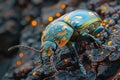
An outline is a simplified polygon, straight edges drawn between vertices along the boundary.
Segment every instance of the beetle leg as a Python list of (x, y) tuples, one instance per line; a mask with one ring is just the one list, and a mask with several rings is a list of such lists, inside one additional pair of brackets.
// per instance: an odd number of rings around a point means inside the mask
[(106, 28), (102, 26), (100, 26), (96, 28), (93, 33), (95, 35), (102, 31), (104, 28), (105, 32), (107, 32), (108, 36), (110, 35), (110, 31)]
[(100, 26), (96, 28), (93, 32), (93, 34), (97, 34), (103, 30), (105, 28), (102, 26)]
[(83, 33), (82, 36), (83, 37), (87, 38), (86, 37), (90, 38), (90, 39), (95, 41), (95, 43), (96, 41), (98, 45), (101, 45), (101, 41), (96, 38), (92, 35), (87, 33)]
[(81, 71), (84, 75), (86, 75), (86, 71), (79, 58), (78, 52), (77, 51), (75, 47), (75, 43), (70, 41), (65, 45), (69, 48), (70, 51), (74, 50), (75, 54), (74, 52), (75, 56), (75, 57), (77, 61)]
[(104, 28), (108, 35), (109, 37), (111, 35), (110, 31), (106, 28)]
[(86, 71), (84, 67), (81, 63), (79, 57), (79, 56), (75, 47), (75, 45), (76, 44), (72, 43), (72, 46), (75, 52), (75, 55), (78, 63), (83, 74), (86, 75)]

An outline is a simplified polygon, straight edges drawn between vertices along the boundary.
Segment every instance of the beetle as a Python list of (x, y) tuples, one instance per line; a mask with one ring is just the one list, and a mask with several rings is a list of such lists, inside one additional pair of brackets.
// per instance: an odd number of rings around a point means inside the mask
[[(68, 46), (69, 50), (72, 46), (74, 48), (77, 59), (79, 59), (77, 52), (75, 48), (75, 46), (74, 42), (77, 42), (88, 39), (91, 40), (95, 41), (98, 45), (101, 45), (101, 41), (100, 41), (94, 36), (97, 34), (103, 30), (103, 29), (106, 30), (107, 33), (110, 34), (108, 30), (104, 27), (100, 25), (102, 21), (100, 17), (99, 18), (98, 14), (89, 10), (76, 10), (74, 11), (73, 11), (64, 15), (50, 23), (46, 28), (44, 34), (42, 36), (41, 40), (42, 44), (40, 50), (37, 50), (33, 48), (26, 46), (19, 46), (21, 45), (17, 46), (11, 47), (9, 50), (13, 49), (17, 47), (25, 47), (41, 53), (40, 61), (41, 63), (45, 63), (50, 58), (53, 53), (54, 55), (54, 53), (58, 47)], [(78, 60), (81, 70), (85, 75), (86, 73), (83, 66), (80, 62), (79, 60)]]

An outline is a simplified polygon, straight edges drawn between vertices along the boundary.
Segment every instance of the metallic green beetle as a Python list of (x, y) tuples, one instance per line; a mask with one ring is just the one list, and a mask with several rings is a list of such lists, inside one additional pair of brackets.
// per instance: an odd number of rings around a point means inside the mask
[(73, 42), (79, 41), (85, 39), (86, 37), (90, 37), (88, 38), (95, 40), (98, 44), (102, 44), (101, 43), (98, 39), (93, 36), (98, 33), (102, 30), (104, 29), (104, 27), (100, 25), (102, 20), (100, 18), (96, 13), (88, 10), (76, 10), (74, 11), (64, 15), (58, 19), (54, 21), (47, 26), (43, 35), (42, 36), (42, 51), (41, 49), (44, 58), (46, 56), (51, 56), (52, 52), (53, 54), (53, 50), (54, 50), (58, 47), (62, 47), (67, 44), (69, 44), (70, 41)]
[[(43, 59), (50, 57), (55, 51), (57, 48), (58, 47), (64, 47), (62, 46), (67, 45), (71, 42), (81, 41), (85, 39), (87, 38), (85, 37), (89, 37), (89, 39), (91, 39), (95, 41), (96, 43), (100, 45), (102, 43), (95, 37), (93, 36), (98, 33), (102, 30), (105, 29), (108, 33), (109, 35), (109, 32), (104, 27), (100, 25), (102, 20), (101, 19), (96, 13), (88, 10), (77, 10), (73, 11), (62, 16), (56, 20), (52, 22), (47, 26), (43, 35), (42, 36), (42, 40), (41, 51), (39, 51), (43, 54), (42, 55), (40, 59), (42, 64), (43, 60)], [(81, 70), (85, 75), (86, 73), (82, 65), (83, 64), (80, 64)], [(75, 49), (74, 44), (71, 44), (71, 46)], [(78, 55), (76, 51), (75, 51), (77, 56), (78, 59)], [(70, 47), (69, 45), (68, 47)]]

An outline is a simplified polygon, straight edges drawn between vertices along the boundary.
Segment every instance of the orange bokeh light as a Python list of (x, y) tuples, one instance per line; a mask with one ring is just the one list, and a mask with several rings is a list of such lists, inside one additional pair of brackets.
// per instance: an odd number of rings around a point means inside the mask
[(64, 59), (64, 62), (68, 62), (68, 59)]
[(21, 59), (24, 55), (24, 53), (22, 52), (21, 53), (20, 51), (19, 56)]
[(37, 21), (35, 20), (33, 20), (31, 24), (33, 25), (31, 26), (37, 26)]
[(107, 42), (108, 47), (109, 46), (113, 43), (112, 42), (111, 40)]
[(53, 17), (51, 16), (49, 16), (48, 19), (48, 21), (53, 21)]
[(108, 21), (105, 19), (102, 21), (106, 23)]
[(57, 12), (56, 15), (58, 17), (62, 16), (61, 15), (60, 12)]
[(18, 66), (22, 64), (22, 63), (19, 59), (16, 63)]
[(65, 3), (64, 5), (63, 3), (61, 6), (61, 9), (65, 9), (66, 7)]
[(106, 24), (105, 27), (108, 28), (109, 26), (109, 24)]

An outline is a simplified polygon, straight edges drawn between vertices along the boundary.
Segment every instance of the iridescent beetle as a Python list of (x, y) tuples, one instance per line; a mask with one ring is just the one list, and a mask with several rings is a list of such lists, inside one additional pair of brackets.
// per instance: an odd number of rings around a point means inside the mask
[[(43, 35), (42, 36), (42, 43), (40, 51), (30, 47), (26, 46), (19, 45), (11, 47), (10, 50), (15, 48), (18, 47), (24, 47), (37, 51), (41, 53), (41, 57), (40, 59), (41, 63), (52, 55), (56, 51), (57, 47), (63, 47), (64, 45), (68, 45), (66, 46), (70, 47), (70, 45), (74, 48), (76, 56), (78, 60), (81, 71), (85, 74), (86, 74), (86, 72), (82, 64), (80, 63), (78, 55), (76, 49), (75, 51), (75, 47), (74, 42), (84, 40), (87, 38), (91, 40), (91, 39), (95, 41), (98, 45), (101, 45), (101, 43), (94, 35), (98, 33), (104, 29), (106, 30), (108, 34), (110, 34), (109, 31), (102, 26), (100, 25), (102, 20), (100, 18), (96, 13), (88, 10), (76, 10), (74, 11), (73, 11), (64, 15), (56, 20), (52, 22), (47, 26)], [(72, 44), (69, 42), (73, 42)]]

